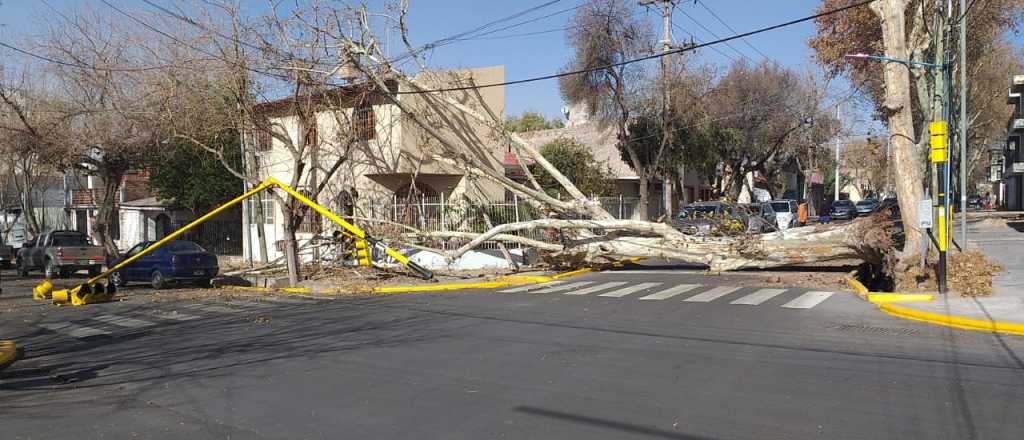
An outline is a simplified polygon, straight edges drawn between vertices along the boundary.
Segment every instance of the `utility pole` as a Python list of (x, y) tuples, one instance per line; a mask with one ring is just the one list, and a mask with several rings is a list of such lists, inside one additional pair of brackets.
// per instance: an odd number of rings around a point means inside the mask
[[(668, 83), (669, 60), (667, 55), (672, 50), (671, 31), (671, 16), (672, 0), (640, 0), (640, 5), (649, 6), (659, 2), (662, 4), (662, 56), (660, 60), (660, 76), (662, 88), (662, 124), (663, 138), (662, 143), (668, 142), (669, 108), (670, 93)], [(672, 207), (672, 180), (667, 170), (662, 177), (663, 207), (664, 213), (671, 215)]]
[[(835, 159), (834, 192), (834, 201), (840, 200), (840, 174), (839, 170), (840, 166), (840, 151), (841, 145), (838, 133), (835, 142)], [(840, 133), (841, 131), (840, 106), (838, 103), (836, 109), (836, 119), (840, 124)]]
[(960, 246), (967, 246), (967, 230), (966, 209), (967, 194), (966, 190), (967, 170), (967, 98), (966, 49), (967, 18), (966, 0), (960, 0), (959, 5), (960, 16), (958, 24), (959, 32), (959, 60), (960, 82), (960, 106), (959, 125), (960, 169), (961, 237)]

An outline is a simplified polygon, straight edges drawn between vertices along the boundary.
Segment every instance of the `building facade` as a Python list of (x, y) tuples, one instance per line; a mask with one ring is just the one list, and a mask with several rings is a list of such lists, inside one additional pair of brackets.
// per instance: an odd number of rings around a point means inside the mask
[(1024, 139), (1024, 107), (1022, 107), (1021, 94), (1024, 89), (1024, 75), (1013, 75), (1008, 96), (1008, 103), (1014, 108), (1006, 126), (1008, 132), (1006, 146), (1003, 152), (1002, 169), (1001, 178), (999, 186), (1002, 193), (999, 198), (1004, 209), (1016, 211), (1024, 209), (1024, 155), (1021, 150)]

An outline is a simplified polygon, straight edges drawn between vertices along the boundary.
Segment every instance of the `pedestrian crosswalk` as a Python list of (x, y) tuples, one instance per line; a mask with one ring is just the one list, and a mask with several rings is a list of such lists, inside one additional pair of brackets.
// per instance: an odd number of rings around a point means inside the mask
[(216, 317), (221, 315), (251, 312), (265, 313), (277, 308), (315, 304), (317, 300), (309, 299), (272, 297), (262, 297), (257, 300), (238, 299), (219, 302), (198, 302), (186, 304), (176, 303), (169, 304), (171, 310), (154, 308), (129, 310), (122, 313), (108, 313), (74, 319), (64, 322), (42, 323), (37, 326), (49, 332), (87, 341), (92, 338), (113, 337), (119, 334), (142, 331), (156, 327)]
[[(611, 281), (607, 282), (587, 281), (570, 282), (562, 281), (552, 282), (518, 287), (497, 291), (501, 293), (557, 294), (579, 296), (594, 294), (598, 297), (618, 299), (632, 297), (642, 301), (664, 301), (679, 297), (682, 302), (693, 303), (725, 302), (731, 305), (757, 306), (770, 302), (775, 304), (785, 301), (780, 307), (791, 309), (812, 309), (827, 300), (835, 294), (829, 291), (804, 291), (800, 289), (768, 288), (755, 288), (736, 286), (712, 286), (697, 284), (679, 284), (656, 282), (637, 283), (625, 281)], [(778, 302), (771, 301), (778, 298)]]

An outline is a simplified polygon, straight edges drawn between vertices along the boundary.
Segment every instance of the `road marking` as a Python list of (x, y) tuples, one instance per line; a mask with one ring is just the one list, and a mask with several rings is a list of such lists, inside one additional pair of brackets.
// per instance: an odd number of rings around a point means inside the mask
[(600, 295), (598, 296), (605, 297), (609, 297), (618, 298), (640, 291), (653, 287), (661, 285), (663, 283), (653, 282), (647, 283), (642, 283), (631, 286), (618, 290), (606, 293)]
[(668, 289), (639, 298), (641, 300), (663, 300), (686, 292), (701, 286), (693, 284), (681, 284)]
[(786, 289), (760, 289), (760, 290), (733, 301), (729, 304), (750, 305), (758, 305), (774, 297), (786, 292)]
[(220, 313), (236, 313), (240, 311), (240, 310), (212, 304), (192, 304), (184, 306), (186, 307), (203, 311), (207, 312)]
[(545, 283), (537, 284), (533, 284), (500, 291), (497, 293), (515, 293), (526, 292), (533, 289), (542, 289), (546, 287), (553, 286), (565, 283), (565, 281), (551, 281)]
[(101, 315), (93, 318), (95, 320), (121, 327), (132, 328), (139, 328), (156, 325), (155, 323), (143, 320), (117, 315)]
[(591, 293), (621, 286), (629, 283), (627, 282), (608, 282), (606, 283), (600, 284), (583, 289), (564, 292), (562, 294), (571, 295), (586, 295)]
[(686, 302), (708, 302), (712, 301), (741, 289), (741, 287), (731, 286), (718, 286), (704, 292), (685, 299)]
[(810, 291), (783, 305), (781, 307), (799, 309), (809, 309), (821, 303), (833, 295), (833, 292), (819, 291)]
[(161, 319), (179, 321), (186, 321), (196, 319), (200, 317), (192, 315), (182, 313), (175, 311), (160, 311), (154, 310), (152, 311), (147, 311), (143, 312), (143, 314)]
[(63, 333), (75, 338), (83, 338), (102, 335), (110, 335), (109, 331), (94, 328), (70, 323), (54, 323), (50, 324), (40, 324), (40, 327), (56, 332)]
[(579, 288), (595, 283), (593, 282), (574, 282), (572, 283), (550, 287), (540, 290), (532, 292), (530, 293), (556, 293)]

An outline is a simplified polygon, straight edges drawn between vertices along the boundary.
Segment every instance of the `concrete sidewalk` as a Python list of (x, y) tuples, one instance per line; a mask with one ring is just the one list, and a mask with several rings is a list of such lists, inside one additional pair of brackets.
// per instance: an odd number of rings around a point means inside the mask
[(1000, 263), (1007, 271), (993, 279), (993, 294), (989, 297), (964, 298), (954, 294), (943, 297), (937, 297), (934, 301), (921, 303), (908, 303), (890, 306), (886, 311), (895, 314), (903, 313), (904, 317), (926, 321), (943, 320), (942, 324), (976, 329), (1004, 331), (1010, 333), (1024, 332), (1024, 257), (1024, 220), (1003, 219), (990, 219), (969, 223), (968, 238), (968, 248), (982, 250), (990, 259)]

